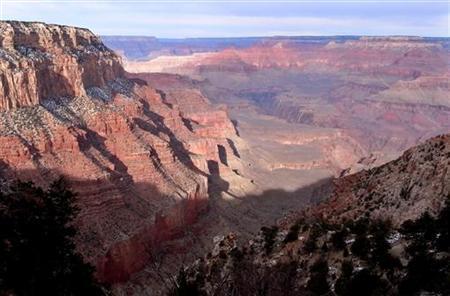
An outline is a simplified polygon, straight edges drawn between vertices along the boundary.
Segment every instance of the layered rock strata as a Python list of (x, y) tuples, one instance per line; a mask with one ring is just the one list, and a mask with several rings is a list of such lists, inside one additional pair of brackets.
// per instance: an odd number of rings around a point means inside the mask
[(36, 105), (47, 99), (65, 96), (73, 97), (86, 95), (85, 89), (89, 87), (105, 87), (107, 82), (123, 75), (123, 70), (119, 58), (102, 44), (99, 38), (92, 34), (89, 30), (63, 26), (51, 25), (40, 23), (8, 22), (1, 22), (0, 27), (0, 110), (9, 110), (19, 107)]
[[(127, 280), (135, 272), (143, 268), (152, 259), (152, 250), (163, 242), (183, 235), (185, 227), (195, 222), (201, 212), (207, 208), (209, 169), (211, 163), (220, 163), (220, 153), (233, 154), (227, 139), (235, 137), (235, 132), (225, 110), (212, 107), (209, 103), (181, 90), (176, 96), (182, 97), (183, 104), (167, 100), (165, 92), (150, 86), (143, 80), (126, 79), (119, 57), (103, 45), (97, 37), (85, 29), (39, 23), (0, 22), (0, 154), (2, 177), (9, 179), (18, 178), (32, 181), (44, 186), (60, 176), (65, 176), (73, 190), (78, 193), (78, 204), (81, 211), (76, 223), (80, 231), (77, 241), (78, 250), (96, 267), (98, 278), (103, 282), (113, 283)], [(189, 109), (194, 104), (198, 107)]]

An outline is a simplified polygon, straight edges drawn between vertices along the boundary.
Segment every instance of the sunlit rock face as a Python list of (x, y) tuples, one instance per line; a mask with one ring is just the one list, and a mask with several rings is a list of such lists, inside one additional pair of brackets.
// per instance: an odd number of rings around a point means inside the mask
[[(2, 178), (32, 180), (43, 187), (63, 175), (78, 195), (78, 205), (82, 209), (75, 223), (81, 232), (76, 239), (78, 249), (87, 261), (96, 267), (98, 278), (103, 282), (113, 283), (124, 281), (151, 261), (152, 250), (164, 242), (182, 236), (184, 228), (195, 222), (208, 205), (209, 175), (208, 162), (220, 163), (219, 148), (228, 155), (233, 155), (228, 140), (236, 136), (233, 126), (228, 118), (226, 109), (213, 107), (201, 95), (180, 90), (170, 96), (141, 80), (126, 79), (119, 57), (103, 45), (99, 39), (88, 30), (40, 23), (0, 22), (0, 155)], [(225, 170), (226, 165), (217, 165)]]
[(0, 78), (0, 110), (9, 110), (17, 107), (37, 105), (45, 99), (65, 96), (72, 97), (86, 95), (85, 88), (90, 87), (104, 87), (110, 81), (123, 75), (123, 69), (117, 56), (103, 45), (99, 39), (87, 29), (53, 25), (48, 25), (41, 23), (7, 22), (0, 22), (0, 67), (1, 71)]

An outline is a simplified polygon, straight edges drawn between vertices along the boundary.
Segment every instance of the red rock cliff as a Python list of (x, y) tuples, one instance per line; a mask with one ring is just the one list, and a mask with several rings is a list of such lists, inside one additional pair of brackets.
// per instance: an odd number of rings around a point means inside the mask
[[(96, 266), (99, 280), (112, 283), (127, 280), (131, 274), (143, 268), (150, 258), (151, 250), (160, 243), (180, 235), (183, 227), (194, 222), (207, 205), (209, 162), (219, 160), (218, 144), (230, 151), (228, 138), (236, 136), (225, 110), (216, 110), (205, 100), (180, 90), (168, 101), (165, 93), (149, 86), (146, 81), (125, 80), (119, 58), (102, 44), (89, 30), (38, 23), (0, 22), (0, 168), (3, 177), (29, 179), (44, 186), (62, 174), (66, 176), (74, 190), (78, 193), (81, 212), (76, 223), (80, 230), (76, 245), (86, 259)], [(196, 105), (198, 111), (187, 109), (190, 101)], [(178, 104), (174, 96), (183, 97), (183, 104)], [(196, 142), (207, 142), (200, 149)]]
[(16, 107), (36, 105), (47, 98), (66, 96), (70, 97), (85, 95), (84, 88), (94, 86), (101, 87), (105, 86), (107, 82), (123, 75), (123, 69), (117, 56), (103, 45), (100, 40), (87, 29), (53, 25), (48, 25), (41, 23), (7, 22), (0, 22), (0, 110), (9, 110)]

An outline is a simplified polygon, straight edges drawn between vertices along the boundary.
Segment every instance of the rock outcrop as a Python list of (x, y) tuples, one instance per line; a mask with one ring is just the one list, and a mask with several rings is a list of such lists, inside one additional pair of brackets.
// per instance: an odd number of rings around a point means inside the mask
[(102, 44), (98, 37), (85, 29), (39, 23), (0, 22), (0, 149), (1, 171), (3, 177), (30, 180), (44, 186), (60, 176), (65, 176), (74, 191), (78, 193), (78, 202), (81, 212), (76, 222), (80, 234), (76, 241), (78, 250), (96, 267), (98, 278), (103, 282), (113, 283), (127, 280), (135, 272), (143, 268), (152, 259), (152, 250), (165, 241), (182, 236), (186, 227), (195, 222), (201, 212), (207, 209), (210, 171), (209, 164), (214, 162), (219, 167), (226, 167), (220, 161), (219, 148), (232, 158), (233, 153), (228, 143), (236, 134), (225, 110), (212, 106), (198, 94), (186, 92), (181, 89), (171, 96), (151, 86), (143, 80), (125, 78), (120, 58)]
[(118, 57), (101, 43), (100, 39), (86, 29), (37, 23), (11, 22), (0, 22), (0, 110), (8, 110), (19, 107), (37, 105), (47, 99), (61, 97), (73, 97), (86, 95), (85, 89), (89, 87), (104, 87), (110, 81), (123, 76), (124, 72)]

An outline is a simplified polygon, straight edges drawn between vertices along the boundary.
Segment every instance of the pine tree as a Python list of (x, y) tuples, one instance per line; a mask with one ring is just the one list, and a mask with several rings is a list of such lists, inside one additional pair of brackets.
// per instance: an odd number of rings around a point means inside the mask
[(22, 182), (18, 181), (5, 192), (0, 192), (0, 291), (17, 295), (99, 295), (103, 292), (93, 278), (93, 268), (84, 262), (82, 258), (76, 251), (73, 239), (76, 234), (76, 228), (71, 224), (79, 210), (74, 206), (75, 194), (66, 188), (64, 181), (60, 179), (52, 184), (46, 191), (30, 182)]

